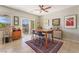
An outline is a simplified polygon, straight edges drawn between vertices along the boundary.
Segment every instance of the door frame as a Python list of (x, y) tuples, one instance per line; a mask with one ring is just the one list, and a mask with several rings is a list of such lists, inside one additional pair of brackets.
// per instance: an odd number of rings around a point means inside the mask
[(34, 21), (34, 30), (35, 28), (35, 19), (30, 19), (29, 24), (29, 34), (31, 34), (31, 29), (32, 31), (31, 26), (31, 21)]
[[(21, 30), (22, 28), (23, 29), (23, 28), (22, 23), (23, 19), (26, 18), (28, 21), (29, 19), (29, 30), (28, 34), (31, 34), (31, 29), (32, 31), (31, 26), (31, 21), (34, 21), (34, 30), (35, 28), (35, 19), (31, 19), (27, 18), (28, 17), (23, 17), (21, 21)], [(22, 32), (23, 34), (23, 31), (24, 30), (22, 30)]]

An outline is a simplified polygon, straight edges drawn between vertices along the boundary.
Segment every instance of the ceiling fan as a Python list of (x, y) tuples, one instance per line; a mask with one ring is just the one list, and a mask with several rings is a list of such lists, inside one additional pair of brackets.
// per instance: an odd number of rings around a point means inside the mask
[(47, 12), (49, 11), (47, 10), (51, 8), (51, 6), (47, 5), (39, 5), (40, 10), (39, 10), (41, 14), (42, 11)]

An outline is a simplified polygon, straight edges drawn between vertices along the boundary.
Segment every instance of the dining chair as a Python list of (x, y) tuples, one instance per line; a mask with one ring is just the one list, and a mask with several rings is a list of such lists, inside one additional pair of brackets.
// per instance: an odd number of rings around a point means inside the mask
[(34, 30), (32, 30), (32, 37), (30, 37), (34, 40), (38, 38), (37, 32)]
[(0, 42), (2, 45), (3, 41), (3, 30), (0, 30)]
[(11, 40), (12, 35), (11, 32), (11, 28), (9, 27), (5, 27), (4, 31), (3, 32), (3, 44), (4, 44), (11, 41), (12, 39)]
[(38, 32), (38, 34), (39, 38), (38, 38), (40, 46), (41, 48), (44, 44), (45, 40), (43, 39), (45, 39), (45, 35), (41, 32)]

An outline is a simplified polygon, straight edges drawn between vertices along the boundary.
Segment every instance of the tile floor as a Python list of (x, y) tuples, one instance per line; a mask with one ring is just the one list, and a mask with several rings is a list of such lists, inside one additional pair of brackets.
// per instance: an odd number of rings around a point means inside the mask
[[(28, 46), (25, 42), (26, 41), (30, 40), (31, 39), (31, 35), (25, 35), (21, 38), (23, 39), (18, 40), (5, 44), (0, 44), (0, 52), (3, 53), (35, 53), (33, 49)], [(58, 52), (59, 53), (78, 53), (79, 51), (79, 43), (74, 42), (66, 40), (63, 40), (64, 44), (63, 45)]]

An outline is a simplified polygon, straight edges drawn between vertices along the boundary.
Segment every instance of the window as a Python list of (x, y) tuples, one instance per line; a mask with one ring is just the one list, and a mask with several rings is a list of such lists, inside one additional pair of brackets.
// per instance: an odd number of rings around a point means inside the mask
[(0, 16), (0, 28), (7, 26), (11, 24), (11, 22), (10, 18), (4, 16)]

